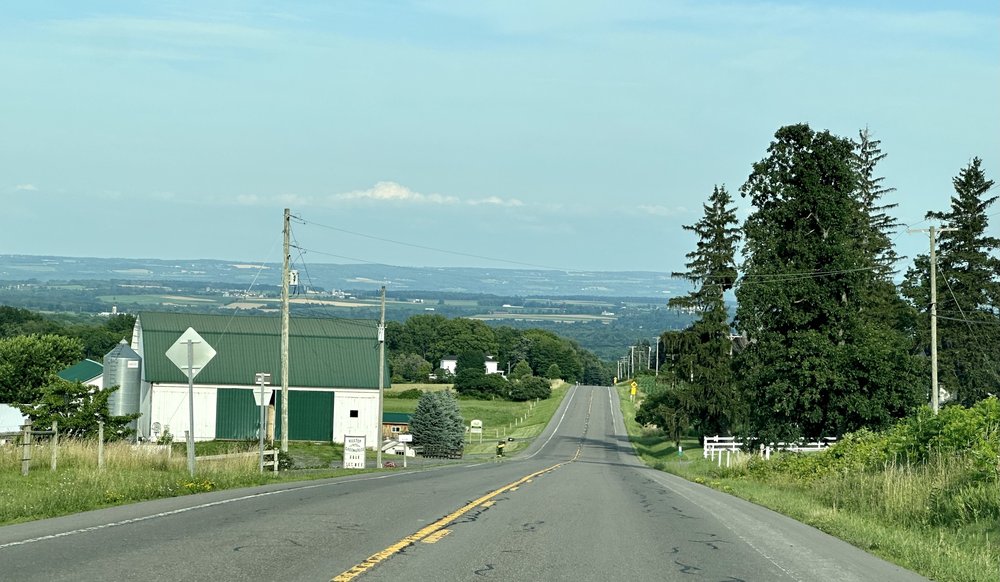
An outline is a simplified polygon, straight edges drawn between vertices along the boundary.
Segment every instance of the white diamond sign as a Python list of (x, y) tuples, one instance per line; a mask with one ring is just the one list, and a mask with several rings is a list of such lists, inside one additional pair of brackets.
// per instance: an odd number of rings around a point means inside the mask
[(217, 352), (190, 326), (166, 352), (167, 358), (173, 363), (187, 376), (189, 368), (188, 351), (189, 341), (192, 349), (190, 379), (194, 378), (214, 357)]

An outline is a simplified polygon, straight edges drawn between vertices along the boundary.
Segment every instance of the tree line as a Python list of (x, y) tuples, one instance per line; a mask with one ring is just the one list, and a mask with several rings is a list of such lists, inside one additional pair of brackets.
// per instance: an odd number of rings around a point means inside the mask
[[(692, 282), (690, 293), (670, 300), (669, 306), (697, 313), (697, 320), (682, 331), (662, 333), (658, 344), (664, 364), (657, 386), (636, 415), (640, 421), (669, 428), (677, 437), (689, 428), (703, 434), (738, 432), (767, 440), (836, 436), (865, 427), (883, 428), (929, 401), (930, 258), (925, 253), (914, 258), (897, 283), (902, 259), (893, 246), (903, 227), (883, 197), (893, 191), (879, 174), (877, 165), (887, 156), (866, 128), (853, 140), (799, 124), (779, 128), (763, 159), (757, 162), (739, 192), (753, 207), (743, 224), (738, 223), (732, 197), (723, 184), (712, 189), (700, 221), (683, 227), (698, 236), (697, 248), (687, 254), (686, 271), (673, 274)], [(950, 226), (938, 239), (936, 264), (940, 346), (940, 389), (954, 401), (967, 406), (996, 394), (1000, 386), (1000, 277), (999, 240), (988, 232), (994, 182), (987, 178), (980, 159), (975, 157), (954, 177), (950, 208), (928, 212), (923, 223)], [(729, 311), (726, 299), (735, 294), (736, 312)]]
[[(436, 314), (420, 314), (409, 317), (405, 322), (386, 322), (386, 345), (393, 382), (426, 382), (431, 375), (448, 382), (455, 380), (439, 365), (444, 356), (483, 358), (490, 355), (496, 360), (498, 368), (506, 373), (511, 372), (523, 362), (535, 377), (551, 377), (555, 372), (557, 378), (572, 382), (578, 381), (588, 384), (610, 384), (613, 375), (611, 367), (591, 352), (582, 348), (575, 342), (542, 329), (521, 329), (505, 326), (493, 328), (481, 321), (462, 318), (449, 318)], [(474, 364), (464, 366), (468, 371), (478, 366)]]
[(112, 416), (107, 406), (108, 399), (117, 387), (108, 387), (102, 391), (82, 383), (63, 380), (56, 373), (86, 358), (101, 360), (121, 339), (130, 338), (135, 319), (132, 315), (114, 315), (96, 324), (68, 323), (20, 308), (0, 306), (0, 403), (16, 406), (38, 426), (48, 427), (56, 420), (61, 430), (84, 436), (96, 434), (99, 421), (104, 422), (107, 438), (122, 438), (131, 433), (127, 425), (138, 415)]

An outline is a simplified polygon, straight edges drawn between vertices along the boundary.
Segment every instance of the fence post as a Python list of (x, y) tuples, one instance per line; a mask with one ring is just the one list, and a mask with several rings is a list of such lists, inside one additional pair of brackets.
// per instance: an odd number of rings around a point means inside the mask
[(53, 433), (51, 441), (52, 450), (51, 453), (51, 471), (56, 471), (57, 467), (58, 451), (58, 447), (59, 443), (58, 438), (58, 426), (57, 421), (53, 421), (51, 427)]
[(104, 466), (104, 422), (99, 420), (98, 425), (98, 466), (99, 470), (103, 470)]
[(27, 476), (29, 472), (31, 460), (31, 448), (32, 426), (32, 421), (29, 419), (26, 424), (22, 426), (22, 461), (21, 470), (22, 476)]

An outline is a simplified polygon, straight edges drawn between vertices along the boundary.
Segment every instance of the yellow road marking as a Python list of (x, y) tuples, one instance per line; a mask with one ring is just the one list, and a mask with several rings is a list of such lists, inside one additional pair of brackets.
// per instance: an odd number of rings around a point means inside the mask
[(431, 544), (435, 543), (447, 535), (451, 533), (451, 530), (446, 529), (442, 529), (428, 536), (421, 541), (424, 543)]
[(482, 507), (487, 508), (488, 508), (494, 505), (496, 503), (493, 501), (489, 501), (482, 504)]
[(520, 479), (493, 491), (471, 502), (452, 513), (389, 546), (383, 550), (374, 554), (362, 562), (334, 577), (330, 582), (346, 582), (350, 581), (414, 543), (421, 541), (436, 533), (466, 513), (477, 507), (483, 506), (497, 496), (508, 491), (514, 490), (523, 483), (527, 481), (564, 465), (572, 461), (565, 461), (525, 476)]
[(515, 491), (519, 488), (517, 487), (514, 487), (510, 488), (510, 491)]

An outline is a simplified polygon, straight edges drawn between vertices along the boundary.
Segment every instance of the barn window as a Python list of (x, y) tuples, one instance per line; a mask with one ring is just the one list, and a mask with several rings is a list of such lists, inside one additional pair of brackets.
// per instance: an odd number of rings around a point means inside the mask
[(349, 414), (350, 418), (358, 418), (359, 416), (359, 411), (357, 410), (350, 410)]
[(400, 431), (400, 427), (398, 426), (392, 426), (391, 428), (391, 432), (394, 433), (399, 433)]

